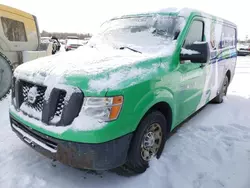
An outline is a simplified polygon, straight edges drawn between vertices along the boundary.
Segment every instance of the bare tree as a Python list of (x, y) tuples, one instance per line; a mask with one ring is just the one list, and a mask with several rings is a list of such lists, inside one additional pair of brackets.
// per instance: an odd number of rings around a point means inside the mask
[(41, 36), (42, 37), (50, 37), (54, 36), (58, 38), (59, 39), (66, 39), (68, 35), (69, 36), (76, 36), (80, 38), (78, 39), (87, 39), (91, 37), (92, 35), (89, 33), (70, 33), (56, 32), (52, 32), (42, 31)]

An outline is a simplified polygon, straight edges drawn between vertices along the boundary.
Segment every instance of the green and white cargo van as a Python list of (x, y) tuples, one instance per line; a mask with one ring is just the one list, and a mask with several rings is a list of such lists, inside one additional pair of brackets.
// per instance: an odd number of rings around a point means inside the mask
[(222, 103), (228, 87), (234, 76), (236, 61), (237, 28), (235, 24), (220, 18), (199, 11), (187, 9), (176, 10), (168, 9), (157, 12), (123, 16), (112, 19), (104, 23), (97, 34), (93, 36), (87, 44), (72, 52), (59, 54), (55, 56), (42, 58), (20, 65), (15, 71), (13, 81), (10, 114), (11, 127), (20, 138), (34, 149), (48, 157), (77, 168), (100, 170), (114, 169), (121, 174), (131, 174), (142, 173), (147, 169), (149, 161), (154, 157), (160, 157), (169, 133), (178, 125), (209, 102)]

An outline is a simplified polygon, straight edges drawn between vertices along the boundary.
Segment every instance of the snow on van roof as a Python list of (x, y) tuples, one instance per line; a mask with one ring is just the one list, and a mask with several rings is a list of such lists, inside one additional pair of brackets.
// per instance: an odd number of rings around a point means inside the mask
[(221, 18), (217, 16), (212, 15), (200, 10), (195, 9), (186, 7), (167, 7), (169, 8), (164, 8), (156, 10), (146, 12), (142, 12), (137, 14), (121, 16), (123, 17), (132, 16), (141, 15), (146, 14), (144, 15), (150, 14), (154, 14), (165, 13), (174, 14), (179, 16), (188, 17), (193, 13), (201, 14), (202, 16), (207, 17), (213, 19), (215, 16), (218, 21), (225, 22), (235, 27), (237, 25), (232, 22), (225, 19)]
[(187, 17), (193, 12), (200, 12), (202, 11), (198, 11), (194, 9), (188, 8), (183, 8), (171, 7), (167, 7), (169, 8), (165, 8), (154, 10), (143, 12), (135, 13), (137, 14), (124, 15), (124, 17), (130, 16), (143, 15), (151, 14), (164, 13), (174, 14), (182, 16)]
[(192, 12), (196, 12), (196, 10), (195, 9), (187, 8), (181, 8), (173, 7), (170, 7), (166, 8), (160, 9), (156, 11), (153, 12), (156, 13), (173, 13), (177, 14), (181, 16), (188, 17)]

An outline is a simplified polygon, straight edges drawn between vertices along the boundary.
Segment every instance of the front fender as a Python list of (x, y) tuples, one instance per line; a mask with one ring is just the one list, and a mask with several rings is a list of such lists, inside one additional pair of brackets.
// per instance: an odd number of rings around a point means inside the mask
[[(152, 90), (147, 93), (139, 100), (134, 109), (134, 114), (139, 114), (136, 125), (138, 125), (141, 120), (145, 114), (149, 111), (151, 107), (158, 103), (163, 102), (167, 103), (170, 107), (172, 111), (173, 119), (174, 121), (175, 113), (174, 96), (172, 92), (166, 88), (158, 88), (160, 89)], [(137, 126), (133, 128), (136, 130)]]

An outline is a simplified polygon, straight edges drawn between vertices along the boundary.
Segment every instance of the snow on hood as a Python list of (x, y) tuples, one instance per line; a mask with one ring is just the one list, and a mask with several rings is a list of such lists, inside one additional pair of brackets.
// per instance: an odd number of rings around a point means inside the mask
[[(136, 53), (127, 49), (119, 50), (112, 48), (108, 46), (104, 46), (96, 48), (92, 48), (87, 46), (81, 47), (76, 50), (42, 58), (37, 59), (23, 64), (16, 68), (14, 75), (19, 79), (22, 79), (44, 85), (54, 87), (55, 85), (66, 84), (66, 86), (68, 82), (66, 78), (70, 77), (79, 76), (82, 78), (85, 78), (86, 84), (89, 88), (83, 88), (86, 89), (92, 89), (96, 91), (102, 90), (106, 88), (110, 88), (108, 83), (112, 84), (114, 77), (108, 74), (115, 73), (111, 71), (123, 66), (128, 68), (132, 68), (131, 65), (164, 55), (165, 56), (171, 55), (175, 47), (175, 43), (174, 43), (164, 48), (164, 53), (153, 54), (155, 55), (144, 53)], [(115, 78), (121, 81), (126, 78), (126, 74), (132, 77), (138, 76), (151, 70), (144, 71), (146, 70), (141, 69), (137, 72), (135, 68), (130, 71), (130, 69), (123, 70), (116, 75), (120, 76)], [(104, 75), (104, 73), (106, 77), (101, 76), (101, 80), (97, 80), (98, 75)], [(103, 84), (104, 80), (107, 84)], [(98, 82), (100, 81), (103, 83)], [(102, 84), (104, 85), (100, 86)]]
[(114, 68), (128, 63), (132, 63), (146, 57), (138, 53), (130, 52), (126, 50), (122, 51), (114, 50), (110, 49), (100, 50), (94, 48), (84, 47), (77, 50), (60, 54), (37, 59), (23, 64), (18, 67), (15, 72), (16, 77), (24, 79), (41, 83), (41, 82), (45, 85), (49, 85), (53, 81), (57, 83), (64, 82), (63, 78), (67, 75), (82, 74), (86, 75), (91, 74), (95, 74), (99, 73), (108, 69)]
[(88, 85), (90, 90), (96, 91), (99, 92), (103, 91), (107, 89), (119, 89), (122, 85), (123, 89), (134, 85), (140, 81), (145, 79), (148, 76), (153, 74), (157, 72), (157, 70), (160, 66), (160, 64), (156, 63), (151, 66), (146, 68), (137, 68), (133, 67), (128, 69), (122, 69), (116, 72), (111, 73), (103, 78), (90, 80)]

